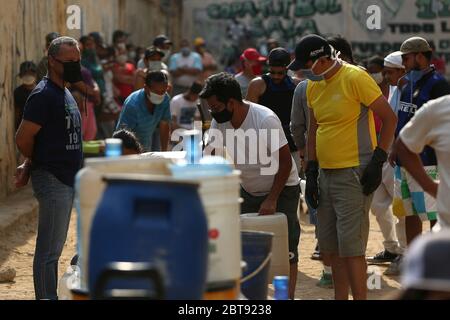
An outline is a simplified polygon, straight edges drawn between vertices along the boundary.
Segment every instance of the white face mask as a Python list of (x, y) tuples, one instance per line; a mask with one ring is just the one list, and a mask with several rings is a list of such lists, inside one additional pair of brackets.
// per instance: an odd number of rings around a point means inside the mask
[(372, 73), (371, 76), (375, 81), (379, 86), (383, 81), (383, 76), (381, 72), (377, 73)]
[(163, 68), (162, 62), (160, 61), (149, 61), (148, 65), (148, 69), (151, 71), (161, 71)]
[(310, 70), (311, 70), (314, 75), (320, 77), (325, 77), (325, 75), (331, 71), (338, 63), (338, 60), (336, 59), (334, 59), (334, 62), (332, 66), (325, 71), (320, 74), (315, 74), (314, 71), (312, 71), (317, 64), (319, 60), (319, 59), (315, 61)]
[(27, 75), (22, 77), (22, 82), (23, 84), (28, 86), (34, 84), (36, 81), (36, 77), (31, 75)]
[(128, 56), (124, 54), (120, 55), (117, 58), (117, 62), (121, 64), (126, 63), (128, 59)]
[(147, 94), (147, 97), (152, 104), (157, 105), (161, 104), (164, 100), (165, 99), (165, 95), (159, 95), (152, 92), (149, 93), (151, 94)]
[(126, 44), (121, 42), (122, 43), (118, 43), (117, 45), (117, 49), (118, 48), (122, 50), (126, 50)]

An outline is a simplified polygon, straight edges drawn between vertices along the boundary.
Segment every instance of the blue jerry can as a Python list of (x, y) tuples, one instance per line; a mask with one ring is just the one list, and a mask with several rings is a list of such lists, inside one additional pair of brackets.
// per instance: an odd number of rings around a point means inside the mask
[(167, 181), (149, 181), (124, 178), (105, 179), (108, 184), (96, 212), (91, 229), (89, 257), (89, 289), (92, 299), (141, 298), (179, 300), (198, 300), (203, 298), (206, 283), (208, 256), (208, 238), (207, 219), (197, 190), (199, 186), (191, 183)]

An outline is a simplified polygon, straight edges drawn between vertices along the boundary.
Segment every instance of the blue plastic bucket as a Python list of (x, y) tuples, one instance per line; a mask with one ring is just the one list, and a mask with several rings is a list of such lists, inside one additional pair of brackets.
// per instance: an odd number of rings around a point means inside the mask
[(248, 264), (241, 280), (241, 291), (246, 298), (250, 300), (267, 300), (268, 292), (268, 281), (271, 256), (273, 233), (250, 231), (241, 231), (242, 247), (242, 252), (243, 260)]

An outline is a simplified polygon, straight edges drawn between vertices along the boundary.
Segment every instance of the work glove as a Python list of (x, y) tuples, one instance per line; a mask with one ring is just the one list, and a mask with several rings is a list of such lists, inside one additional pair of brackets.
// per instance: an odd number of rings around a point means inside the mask
[(371, 160), (368, 165), (364, 171), (360, 182), (363, 187), (363, 193), (368, 196), (377, 190), (380, 185), (382, 181), (382, 171), (384, 163), (386, 162), (388, 157), (387, 153), (383, 150), (381, 148), (377, 147), (374, 152)]
[(306, 181), (305, 196), (308, 203), (313, 209), (317, 209), (319, 205), (319, 187), (318, 182), (319, 170), (319, 166), (317, 161), (308, 161), (307, 166), (306, 173), (305, 171)]

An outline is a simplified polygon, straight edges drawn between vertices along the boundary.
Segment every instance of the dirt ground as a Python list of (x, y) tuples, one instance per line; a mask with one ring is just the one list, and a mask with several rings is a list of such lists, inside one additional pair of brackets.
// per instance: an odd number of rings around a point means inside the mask
[[(0, 300), (25, 300), (34, 299), (32, 267), (36, 233), (36, 218), (22, 224), (14, 230), (7, 233), (0, 241), (0, 269), (11, 267), (15, 269), (17, 273), (14, 283), (0, 283)], [(318, 288), (316, 284), (321, 274), (322, 268), (321, 263), (310, 259), (316, 244), (314, 237), (314, 227), (308, 224), (308, 215), (301, 215), (301, 225), (302, 231), (299, 250), (300, 254), (299, 270), (296, 294), (296, 299), (306, 300), (333, 299), (333, 290)], [(68, 237), (60, 262), (60, 278), (67, 268), (75, 252), (76, 242), (76, 223), (75, 214), (73, 214)], [(400, 287), (398, 278), (382, 276), (381, 290), (373, 290), (369, 292), (369, 299), (382, 299), (394, 292)], [(372, 255), (382, 250), (382, 236), (374, 217), (372, 215), (370, 237), (367, 254)], [(382, 274), (387, 266), (382, 266), (377, 268)]]

